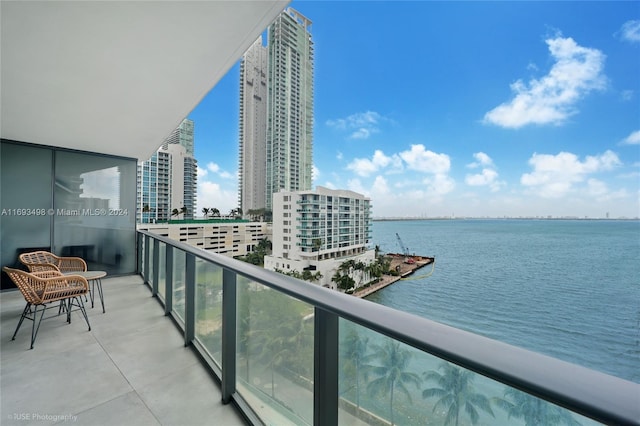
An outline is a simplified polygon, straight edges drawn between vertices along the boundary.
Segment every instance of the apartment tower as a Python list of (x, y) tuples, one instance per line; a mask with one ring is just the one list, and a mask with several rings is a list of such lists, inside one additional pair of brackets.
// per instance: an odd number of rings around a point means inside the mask
[(268, 29), (266, 52), (266, 61), (261, 39), (257, 41), (245, 55), (241, 64), (240, 135), (240, 174), (239, 197), (240, 206), (245, 214), (250, 210), (265, 208), (272, 212), (272, 196), (280, 190), (293, 191), (312, 189), (313, 95), (314, 52), (311, 34), (311, 21), (293, 9), (288, 8), (278, 16)]
[(246, 216), (250, 210), (262, 209), (266, 207), (266, 131), (267, 109), (267, 49), (263, 44), (262, 36), (260, 36), (242, 57), (240, 68), (240, 106), (239, 129), (239, 170), (238, 174), (239, 182), (239, 192), (238, 205)]
[(181, 211), (184, 207), (187, 211), (181, 214), (180, 218), (193, 219), (196, 206), (197, 194), (197, 162), (194, 156), (194, 121), (185, 118), (180, 124), (163, 143), (156, 153), (148, 160), (138, 163), (137, 184), (136, 223), (145, 223), (165, 222), (172, 218), (172, 213), (175, 208)]

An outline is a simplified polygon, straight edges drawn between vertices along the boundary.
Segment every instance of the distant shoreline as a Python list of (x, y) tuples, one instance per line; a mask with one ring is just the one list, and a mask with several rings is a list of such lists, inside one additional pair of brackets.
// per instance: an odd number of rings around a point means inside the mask
[(571, 221), (636, 221), (640, 220), (640, 217), (632, 218), (591, 218), (569, 217), (381, 217), (372, 219), (373, 222), (379, 221), (445, 221), (468, 220), (541, 220), (564, 221), (562, 220)]

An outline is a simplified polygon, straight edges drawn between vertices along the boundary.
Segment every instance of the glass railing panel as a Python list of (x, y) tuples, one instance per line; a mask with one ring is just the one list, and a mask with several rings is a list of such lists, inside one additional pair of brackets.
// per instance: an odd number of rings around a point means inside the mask
[(145, 244), (146, 239), (143, 235), (139, 240), (140, 244), (139, 248), (140, 252), (140, 258), (139, 256), (140, 261), (139, 270), (142, 275), (144, 275), (145, 267), (145, 249), (146, 251)]
[(153, 271), (154, 253), (154, 239), (150, 239), (148, 246), (149, 247), (144, 247), (148, 250), (149, 254), (149, 264), (147, 282), (151, 285), (152, 285), (154, 277)]
[(313, 307), (276, 291), (238, 276), (237, 313), (237, 392), (248, 402), (265, 424), (290, 425), (313, 424), (313, 352), (314, 334)]
[(552, 404), (462, 368), (341, 318), (340, 325), (339, 369), (339, 425), (392, 424), (412, 426), (425, 425), (565, 425), (570, 426), (599, 424)]
[(185, 302), (186, 260), (185, 252), (174, 248), (173, 251), (173, 274), (172, 278), (173, 290), (173, 313), (184, 322), (185, 314)]
[(159, 244), (159, 252), (158, 285), (158, 295), (160, 299), (164, 302), (165, 301), (166, 277), (166, 244), (161, 242)]
[(222, 291), (222, 277), (223, 273), (222, 268), (202, 259), (196, 258), (195, 263), (195, 269), (196, 273), (195, 278), (196, 287), (195, 294), (195, 337), (207, 351), (219, 368), (222, 364), (221, 359)]

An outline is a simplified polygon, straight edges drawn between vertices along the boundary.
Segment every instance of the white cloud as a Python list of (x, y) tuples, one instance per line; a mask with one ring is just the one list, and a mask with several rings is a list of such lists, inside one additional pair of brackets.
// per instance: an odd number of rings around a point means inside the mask
[(205, 177), (208, 173), (208, 171), (207, 170), (202, 168), (199, 166), (197, 166), (197, 177), (200, 178)]
[(533, 79), (526, 85), (521, 79), (512, 84), (511, 88), (515, 95), (513, 99), (500, 105), (485, 114), (483, 122), (509, 128), (518, 128), (531, 124), (561, 124), (569, 117), (577, 112), (574, 104), (591, 91), (604, 89), (606, 85), (606, 79), (603, 73), (605, 55), (599, 50), (580, 46), (571, 38), (556, 37), (545, 41), (555, 62), (548, 74), (539, 80)]
[(480, 174), (466, 175), (465, 181), (468, 185), (473, 186), (485, 186), (490, 184), (496, 180), (498, 174), (495, 170), (484, 168)]
[(640, 43), (640, 20), (632, 20), (624, 23), (621, 29), (621, 38), (624, 40), (635, 43)]
[(317, 166), (314, 163), (312, 166), (312, 181), (314, 181), (318, 179), (321, 175), (321, 173)]
[(621, 142), (622, 145), (640, 145), (640, 130), (635, 130), (637, 131), (634, 131)]
[(215, 164), (217, 163), (209, 162), (207, 165), (207, 169), (212, 172), (214, 173), (218, 173), (220, 169), (219, 165)]
[(372, 158), (371, 159), (363, 158), (357, 158), (347, 165), (347, 169), (354, 171), (357, 175), (365, 177), (377, 172), (378, 171), (389, 166), (394, 170), (400, 169), (402, 166), (400, 158), (395, 154), (391, 156), (387, 156), (380, 150), (376, 150)]
[(369, 196), (369, 192), (364, 188), (360, 180), (356, 178), (354, 179), (350, 179), (347, 183), (347, 188), (350, 190), (366, 196)]
[(535, 154), (530, 158), (529, 163), (533, 168), (533, 173), (522, 174), (521, 183), (525, 186), (530, 187), (541, 196), (547, 198), (559, 198), (565, 195), (573, 188), (574, 184), (583, 182), (588, 174), (611, 170), (622, 163), (616, 154), (609, 150), (599, 156), (587, 156), (583, 162), (573, 153), (561, 152), (557, 155)]
[(372, 193), (376, 195), (385, 195), (389, 193), (390, 193), (387, 181), (384, 177), (380, 176), (377, 176), (374, 181), (373, 185), (372, 186)]
[(342, 160), (343, 158), (343, 153), (339, 151), (338, 150), (336, 157), (337, 160)]
[(223, 214), (228, 213), (232, 208), (236, 208), (238, 203), (238, 194), (236, 190), (222, 188), (220, 184), (208, 181), (198, 182), (198, 193), (197, 195), (198, 209), (197, 213), (199, 214), (203, 207), (216, 208)]
[(379, 124), (383, 121), (389, 120), (378, 113), (374, 111), (368, 111), (364, 112), (353, 114), (345, 118), (334, 119), (325, 121), (327, 126), (340, 130), (345, 130), (350, 132), (349, 139), (368, 139), (371, 135), (380, 131)]
[[(216, 174), (220, 177), (224, 179), (235, 179), (236, 175), (233, 173), (228, 172), (221, 169), (219, 165), (213, 162), (209, 162), (206, 167), (208, 167), (207, 168), (202, 175), (203, 177), (206, 176), (208, 171), (209, 171)], [(198, 175), (200, 178), (200, 171), (200, 167), (198, 167)]]
[(415, 144), (417, 145), (412, 145), (410, 151), (404, 151), (399, 154), (400, 158), (405, 161), (409, 169), (425, 173), (440, 174), (448, 173), (450, 169), (450, 159), (448, 155), (444, 154), (438, 154), (426, 149), (423, 144)]
[(465, 183), (470, 186), (486, 186), (490, 187), (491, 191), (495, 192), (499, 191), (501, 187), (505, 185), (505, 183), (498, 180), (498, 173), (495, 169), (495, 166), (492, 159), (486, 154), (482, 152), (472, 154), (476, 161), (467, 165), (468, 168), (474, 169), (482, 166), (480, 173), (466, 175), (465, 179)]
[(477, 152), (479, 153), (474, 153), (473, 155), (476, 161), (467, 165), (467, 167), (471, 168), (484, 167), (493, 167), (493, 160), (486, 154), (482, 152)]
[(444, 195), (451, 192), (455, 189), (455, 181), (446, 174), (438, 173), (432, 177), (428, 177), (423, 180), (423, 182), (427, 187), (426, 191), (431, 194)]
[(587, 180), (587, 190), (590, 196), (602, 196), (608, 193), (608, 189), (606, 184), (599, 180), (592, 178)]

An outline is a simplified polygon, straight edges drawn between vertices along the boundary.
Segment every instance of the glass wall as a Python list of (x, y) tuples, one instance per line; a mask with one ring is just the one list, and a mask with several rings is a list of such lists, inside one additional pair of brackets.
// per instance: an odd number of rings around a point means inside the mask
[[(0, 145), (0, 253), (1, 266), (21, 268), (18, 258), (19, 253), (37, 250), (51, 250), (51, 230), (53, 199), (52, 189), (53, 177), (52, 172), (53, 150), (26, 145), (4, 143)], [(2, 289), (15, 288), (6, 274), (2, 272)]]
[[(85, 259), (90, 269), (105, 271), (109, 274), (135, 273), (135, 228), (136, 160), (101, 155), (60, 150), (49, 147), (3, 141), (0, 148), (1, 159), (0, 180), (1, 184), (0, 203), (2, 240), (2, 266), (11, 265), (18, 266), (17, 255), (21, 252), (39, 249), (50, 251), (61, 256), (79, 256)], [(14, 287), (3, 274), (2, 288)]]

